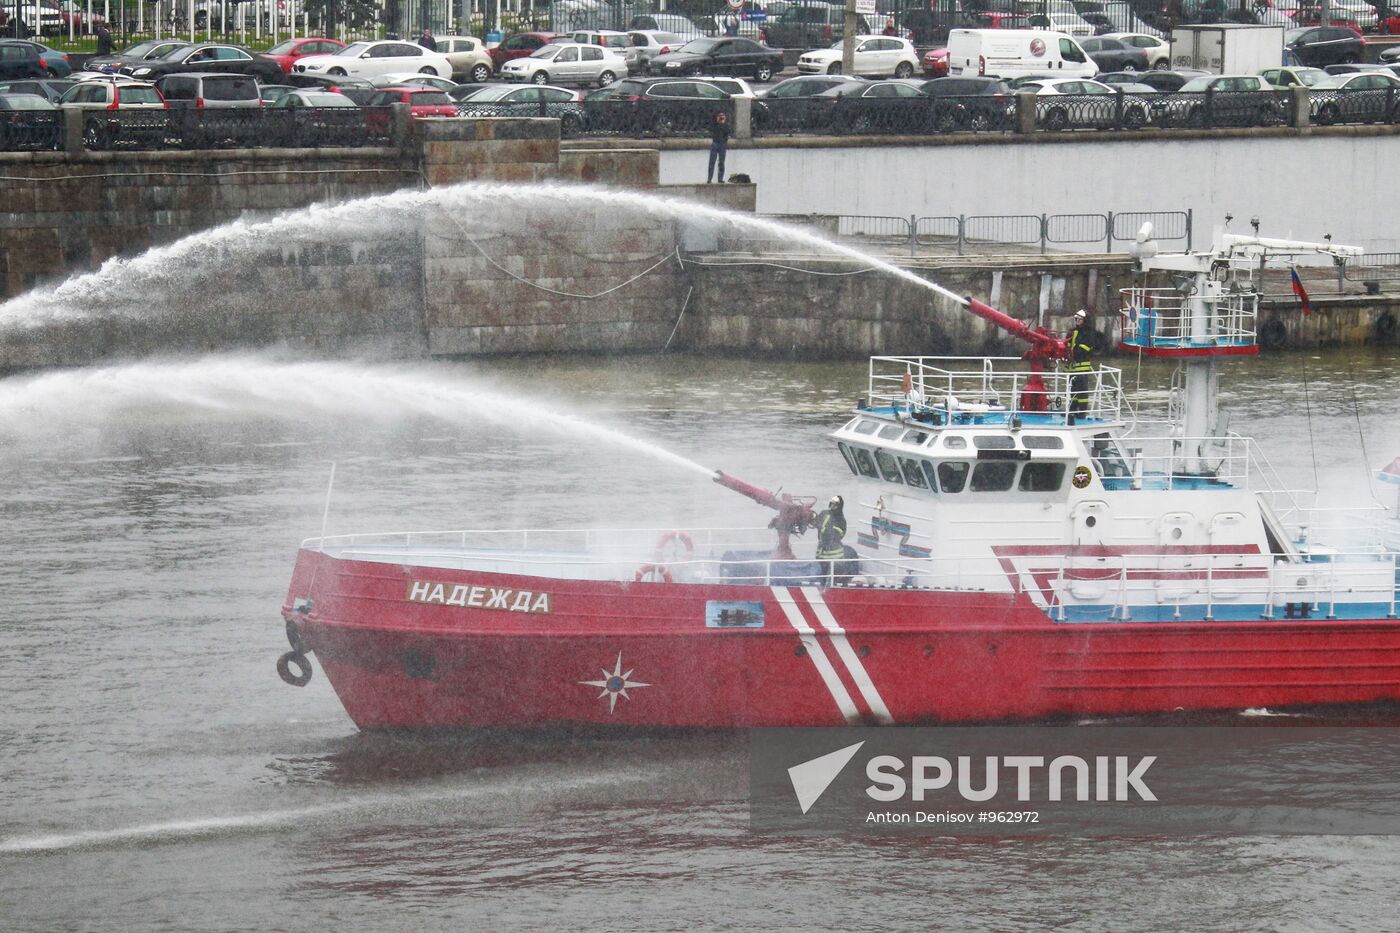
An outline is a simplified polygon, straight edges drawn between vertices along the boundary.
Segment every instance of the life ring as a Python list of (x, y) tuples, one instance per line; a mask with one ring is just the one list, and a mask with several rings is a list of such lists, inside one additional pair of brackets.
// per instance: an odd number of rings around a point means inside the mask
[(1258, 338), (1260, 346), (1269, 349), (1277, 349), (1283, 347), (1288, 338), (1287, 326), (1279, 319), (1275, 318), (1265, 323), (1259, 330)]
[(668, 545), (679, 544), (682, 552), (671, 558), (687, 562), (693, 558), (694, 550), (693, 542), (690, 536), (684, 532), (678, 531), (671, 531), (662, 535), (656, 546), (656, 553), (658, 560), (666, 556), (664, 552)]
[[(305, 687), (312, 678), (313, 669), (309, 660), (305, 655), (297, 651), (290, 651), (280, 656), (276, 663), (277, 672), (283, 681), (290, 685), (297, 687)], [(297, 665), (298, 671), (294, 674), (291, 669), (291, 665)]]
[(644, 564), (639, 568), (634, 577), (634, 582), (659, 582), (668, 584), (673, 582), (672, 576), (667, 566), (663, 564)]
[(1387, 311), (1375, 321), (1374, 330), (1377, 342), (1387, 343), (1395, 339), (1397, 328), (1397, 320), (1393, 314)]

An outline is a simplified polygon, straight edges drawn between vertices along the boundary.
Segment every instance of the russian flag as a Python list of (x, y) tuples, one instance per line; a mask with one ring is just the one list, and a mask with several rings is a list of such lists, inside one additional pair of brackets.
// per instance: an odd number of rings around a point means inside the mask
[(1291, 267), (1291, 284), (1293, 293), (1301, 300), (1304, 316), (1310, 316), (1312, 312), (1309, 296), (1301, 281), (1297, 272), (1296, 267)]

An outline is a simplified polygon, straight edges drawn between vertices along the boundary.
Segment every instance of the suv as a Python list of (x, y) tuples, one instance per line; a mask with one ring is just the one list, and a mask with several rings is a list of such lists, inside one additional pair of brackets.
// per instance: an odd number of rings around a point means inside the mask
[(0, 78), (9, 79), (49, 77), (46, 69), (43, 65), (38, 54), (29, 43), (18, 41), (2, 41), (0, 45)]
[(82, 82), (69, 89), (60, 100), (61, 106), (71, 106), (84, 111), (84, 144), (87, 149), (107, 149), (126, 142), (142, 145), (159, 146), (167, 136), (169, 125), (167, 105), (153, 84), (128, 80), (101, 79)]
[(921, 93), (935, 101), (931, 118), (934, 129), (940, 132), (949, 132), (964, 129), (984, 130), (1009, 128), (1014, 120), (1014, 91), (1004, 80), (992, 77), (972, 76), (934, 78), (921, 86)]
[[(762, 40), (772, 48), (792, 48), (805, 50), (828, 45), (844, 37), (845, 21), (845, 6), (838, 4), (808, 2), (789, 7), (775, 20), (767, 22), (761, 33)], [(857, 15), (857, 34), (868, 34), (872, 31), (865, 17)]]
[(1328, 65), (1360, 62), (1365, 60), (1365, 40), (1351, 29), (1334, 26), (1317, 26), (1290, 30), (1284, 34), (1284, 48), (1296, 58), (1298, 64), (1321, 68)]
[(171, 111), (171, 126), (186, 148), (206, 148), (219, 142), (239, 146), (251, 146), (260, 138), (262, 101), (259, 85), (252, 76), (235, 74), (175, 74), (162, 77), (156, 84)]
[(702, 132), (708, 130), (717, 112), (732, 113), (731, 97), (712, 82), (689, 78), (631, 78), (615, 83), (610, 97), (585, 100), (585, 120), (590, 130), (637, 134), (648, 133), (665, 134), (677, 131)]

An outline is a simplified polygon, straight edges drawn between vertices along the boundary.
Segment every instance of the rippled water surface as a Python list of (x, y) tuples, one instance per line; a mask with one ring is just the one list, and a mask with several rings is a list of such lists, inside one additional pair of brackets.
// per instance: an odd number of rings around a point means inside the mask
[[(451, 411), (374, 410), (370, 400), (308, 411), (228, 404), (192, 413), (178, 402), (112, 405), (68, 399), (59, 418), (40, 391), (22, 395), (0, 381), (0, 541), (5, 549), (0, 616), (0, 928), (28, 930), (154, 927), (232, 930), (352, 926), (388, 930), (479, 926), (617, 929), (784, 927), (1379, 928), (1391, 925), (1400, 842), (1387, 838), (1239, 838), (1196, 840), (790, 840), (755, 837), (747, 831), (745, 736), (725, 733), (622, 735), (464, 735), (421, 740), (357, 733), (320, 672), (304, 691), (284, 686), (272, 666), (286, 646), (278, 611), (299, 539), (319, 533), (331, 461), (338, 465), (327, 525), (334, 532), (456, 528), (765, 523), (767, 514), (686, 469), (549, 424), (578, 413), (766, 486), (824, 496), (844, 484), (847, 471), (824, 437), (864, 392), (864, 363), (815, 365), (674, 357), (455, 364), (421, 367), (427, 378), (462, 379), (548, 413), (514, 426)], [(1310, 488), (1316, 475), (1333, 504), (1361, 506), (1374, 501), (1369, 471), (1400, 454), (1400, 376), (1395, 353), (1356, 351), (1252, 359), (1228, 365), (1224, 398), (1234, 430), (1255, 435), (1288, 484)], [(1161, 405), (1167, 370), (1126, 361), (1124, 383)], [(276, 374), (260, 377), (268, 396), (279, 398)]]

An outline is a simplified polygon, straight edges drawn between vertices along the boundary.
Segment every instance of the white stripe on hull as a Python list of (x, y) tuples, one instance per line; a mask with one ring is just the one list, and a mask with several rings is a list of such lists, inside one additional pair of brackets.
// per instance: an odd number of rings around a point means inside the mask
[(790, 623), (799, 634), (801, 642), (833, 699), (849, 724), (859, 724), (861, 717), (852, 697), (838, 676), (812, 628), (806, 621), (800, 609), (787, 588), (774, 586), (771, 590)]
[(885, 725), (893, 724), (894, 720), (860, 659), (852, 648), (844, 632), (826, 604), (820, 590), (814, 587), (802, 587), (801, 591), (811, 606), (817, 619), (829, 633), (838, 655), (845, 664), (847, 669), (877, 721)]

